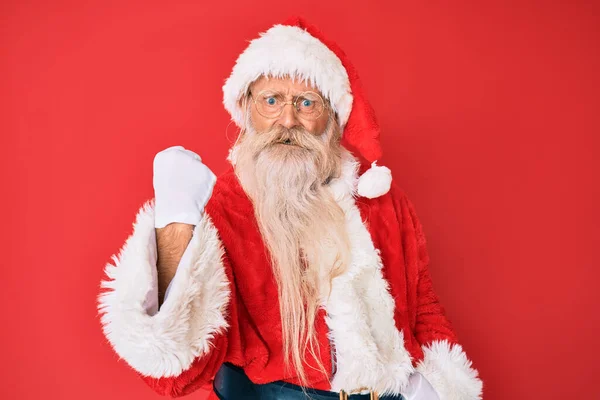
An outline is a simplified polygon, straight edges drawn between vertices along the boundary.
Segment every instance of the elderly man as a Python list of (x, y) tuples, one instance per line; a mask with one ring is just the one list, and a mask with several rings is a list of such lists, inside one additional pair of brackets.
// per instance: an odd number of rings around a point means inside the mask
[(347, 399), (468, 400), (481, 398), (482, 382), (462, 348), (432, 288), (424, 232), (410, 200), (391, 179), (390, 170), (374, 163), (381, 156), (378, 128), (371, 108), (363, 95), (356, 73), (342, 51), (306, 21), (295, 17), (260, 34), (239, 57), (223, 88), (224, 104), (241, 131), (228, 156), (232, 166), (217, 179), (196, 154), (177, 145), (158, 153), (154, 162), (154, 199), (144, 204), (137, 216), (132, 235), (107, 269), (98, 303), (104, 332), (116, 352), (158, 393), (174, 397), (183, 396), (210, 384), (219, 399)]

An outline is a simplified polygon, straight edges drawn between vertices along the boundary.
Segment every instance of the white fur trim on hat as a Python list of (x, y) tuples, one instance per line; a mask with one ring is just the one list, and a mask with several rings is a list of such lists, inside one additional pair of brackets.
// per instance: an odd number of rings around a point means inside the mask
[(389, 191), (391, 186), (392, 177), (390, 169), (384, 166), (377, 166), (375, 161), (367, 171), (360, 176), (357, 187), (357, 193), (361, 196), (369, 198), (375, 198), (381, 196)]
[(250, 84), (262, 75), (277, 77), (289, 76), (300, 79), (318, 88), (323, 96), (329, 100), (334, 111), (338, 113), (339, 123), (342, 130), (348, 120), (352, 106), (353, 97), (347, 72), (339, 58), (327, 46), (304, 30), (298, 27), (279, 24), (260, 34), (259, 38), (252, 40), (247, 48), (240, 54), (230, 76), (226, 81), (223, 87), (223, 104), (238, 126), (243, 126), (243, 113), (237, 102), (247, 90)]

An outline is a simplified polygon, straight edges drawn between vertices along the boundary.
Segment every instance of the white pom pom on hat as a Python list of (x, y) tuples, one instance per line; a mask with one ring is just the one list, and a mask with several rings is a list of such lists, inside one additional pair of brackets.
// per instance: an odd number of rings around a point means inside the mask
[(375, 161), (382, 158), (382, 149), (379, 141), (380, 131), (373, 109), (365, 97), (356, 71), (348, 58), (338, 45), (324, 37), (320, 30), (301, 17), (292, 17), (280, 24), (276, 24), (265, 32), (260, 33), (259, 37), (251, 41), (247, 48), (240, 54), (230, 75), (223, 86), (223, 103), (233, 120), (241, 128), (243, 124), (243, 112), (238, 101), (247, 91), (250, 84), (262, 75), (279, 77), (288, 76), (298, 78), (318, 88), (329, 101), (338, 118), (338, 122), (343, 133), (343, 140), (356, 149), (367, 161), (372, 162), (372, 167), (359, 177), (357, 191), (359, 195), (370, 198), (381, 196), (389, 191), (391, 183), (391, 173), (388, 168), (376, 165)]
[(389, 191), (391, 186), (392, 178), (391, 170), (384, 166), (377, 166), (375, 161), (367, 171), (360, 176), (357, 187), (357, 193), (361, 196), (369, 198), (375, 198), (381, 196)]

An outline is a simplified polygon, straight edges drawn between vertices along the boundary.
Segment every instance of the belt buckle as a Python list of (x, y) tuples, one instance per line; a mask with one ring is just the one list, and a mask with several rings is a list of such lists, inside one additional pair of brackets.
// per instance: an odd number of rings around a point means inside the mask
[[(377, 391), (371, 390), (370, 393), (370, 400), (379, 400), (379, 396)], [(342, 389), (339, 393), (339, 399), (342, 400), (348, 400), (348, 394), (343, 390)]]

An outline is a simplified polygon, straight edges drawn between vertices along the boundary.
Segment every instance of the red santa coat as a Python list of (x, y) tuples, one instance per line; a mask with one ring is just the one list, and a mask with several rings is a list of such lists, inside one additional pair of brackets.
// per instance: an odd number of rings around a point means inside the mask
[[(104, 332), (117, 353), (134, 368), (147, 384), (158, 393), (174, 397), (183, 396), (209, 384), (223, 362), (230, 362), (243, 368), (253, 382), (264, 383), (280, 380), (298, 383), (294, 374), (285, 372), (277, 289), (264, 244), (254, 217), (253, 207), (231, 168), (218, 178), (203, 221), (195, 227), (193, 237), (179, 266), (167, 299), (157, 313), (156, 256), (153, 201), (146, 203), (138, 214), (134, 229), (120, 253), (105, 269), (109, 279), (101, 284), (109, 290), (100, 294), (99, 304)], [(370, 166), (357, 162), (349, 153), (344, 153), (342, 176), (330, 182), (330, 189), (346, 216), (346, 224), (351, 244), (350, 265), (344, 274), (334, 279), (329, 297), (324, 300), (316, 321), (321, 362), (327, 373), (320, 372), (311, 353), (306, 351), (305, 367), (311, 387), (347, 392), (366, 387), (385, 393), (399, 393), (411, 373), (417, 370), (427, 378), (443, 400), (481, 399), (482, 383), (462, 348), (432, 286), (425, 236), (414, 207), (403, 191), (393, 183), (390, 192), (373, 199), (355, 196), (358, 176)]]

